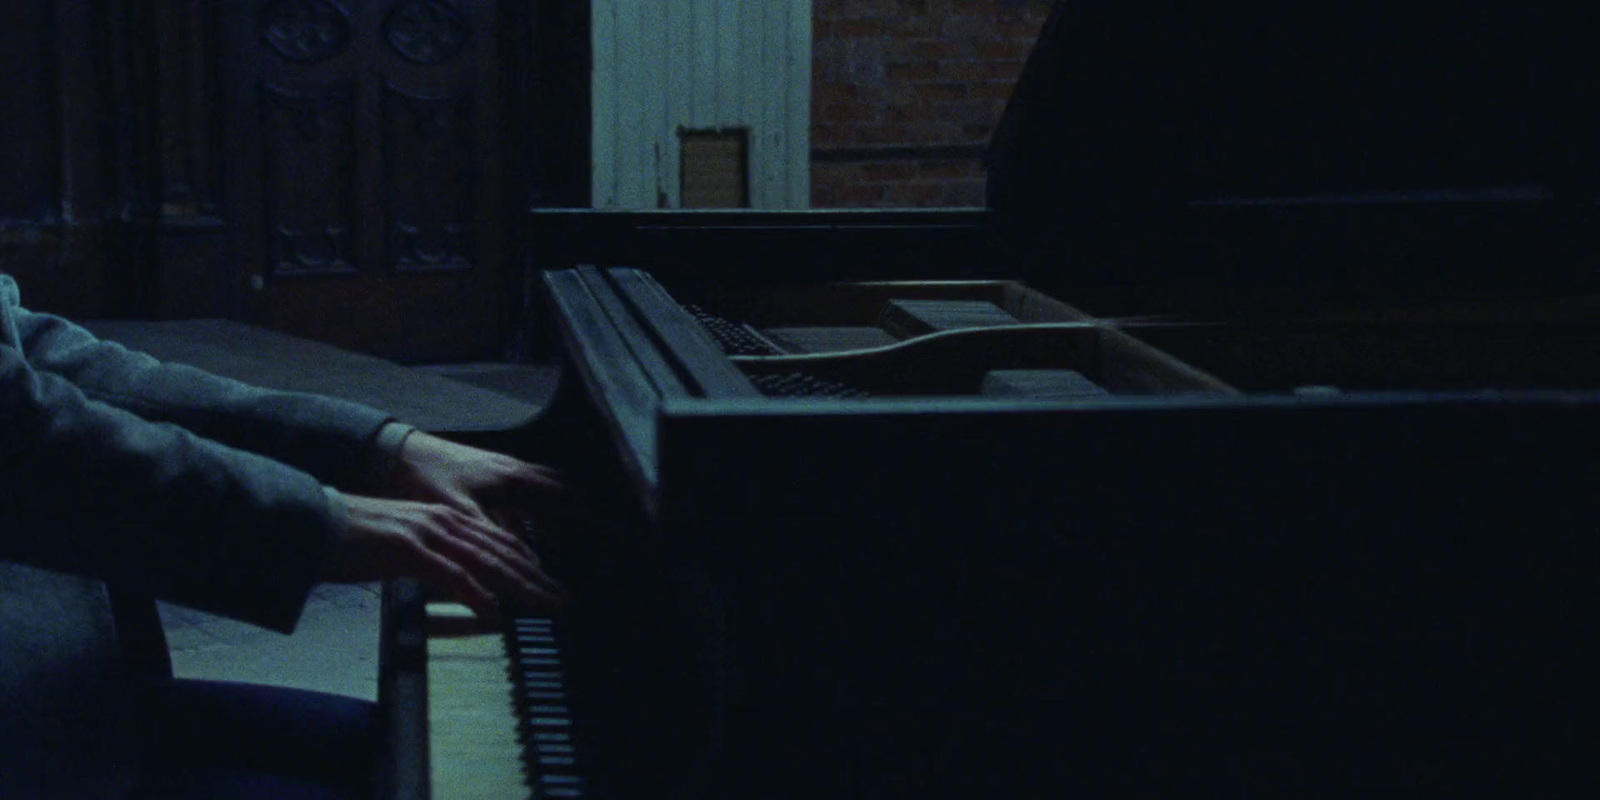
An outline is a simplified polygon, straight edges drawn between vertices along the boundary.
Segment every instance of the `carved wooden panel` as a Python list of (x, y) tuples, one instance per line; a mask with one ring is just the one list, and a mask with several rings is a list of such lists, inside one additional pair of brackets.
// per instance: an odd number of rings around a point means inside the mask
[(518, 225), (532, 172), (523, 162), (533, 127), (548, 116), (525, 107), (545, 97), (529, 91), (533, 21), (544, 5), (491, 0), (221, 0), (214, 5), (220, 39), (215, 52), (224, 107), (220, 151), (226, 183), (222, 213), (228, 230), (230, 283), (238, 318), (371, 353), (410, 360), (483, 359), (503, 353), (522, 301)]
[(386, 85), (383, 96), (384, 194), (388, 217), (390, 267), (397, 272), (472, 269), (476, 244), (473, 227), (474, 195), (478, 177), (474, 165), (474, 96), (467, 94), (439, 98), (419, 97)]
[(262, 12), (260, 23), (261, 36), (276, 54), (291, 61), (306, 63), (322, 61), (339, 53), (348, 42), (351, 34), (349, 18), (342, 9), (328, 0), (273, 0)]
[(31, 306), (75, 316), (225, 316), (253, 321), (371, 351), (417, 359), (495, 352), (521, 296), (522, 210), (529, 204), (586, 205), (589, 0), (532, 3), (479, 0), (13, 0), (0, 33), (0, 113), (4, 113), (7, 149), (0, 153), (0, 269), (19, 277)]
[(264, 226), (268, 236), (268, 269), (273, 276), (355, 274), (355, 123), (353, 89), (347, 86), (313, 94), (295, 94), (265, 84), (260, 91), (260, 126), (264, 146), (262, 178)]
[(414, 63), (430, 65), (443, 63), (461, 51), (466, 44), (471, 33), (466, 20), (454, 4), (440, 0), (402, 0), (393, 5), (383, 23), (384, 36), (395, 52)]

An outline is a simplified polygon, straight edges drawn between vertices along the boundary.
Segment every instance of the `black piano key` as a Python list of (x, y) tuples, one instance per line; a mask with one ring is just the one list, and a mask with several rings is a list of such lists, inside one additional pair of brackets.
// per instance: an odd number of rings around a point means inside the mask
[(507, 650), (512, 659), (513, 697), (519, 724), (518, 736), (523, 748), (522, 759), (537, 797), (591, 797), (583, 770), (585, 760), (579, 752), (582, 728), (572, 705), (565, 672), (561, 625), (548, 617), (514, 618), (506, 631)]

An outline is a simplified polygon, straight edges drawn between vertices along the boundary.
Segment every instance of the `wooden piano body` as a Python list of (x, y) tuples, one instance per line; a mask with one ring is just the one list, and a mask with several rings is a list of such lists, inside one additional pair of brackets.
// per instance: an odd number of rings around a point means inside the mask
[[(1110, 4), (1060, 3), (1033, 57), (991, 154), (991, 209), (953, 212), (535, 212), (542, 267), (530, 278), (548, 310), (568, 381), (543, 421), (497, 444), (563, 466), (605, 497), (606, 520), (552, 556), (581, 600), (564, 624), (587, 790), (594, 796), (723, 798), (1326, 795), (1592, 794), (1596, 783), (1594, 594), (1600, 574), (1600, 289), (1595, 288), (1593, 163), (1566, 108), (1598, 84), (1573, 56), (1590, 24), (1538, 7), (1476, 3), (1427, 30), (1360, 25), (1383, 14), (1376, 4), (1350, 3), (1310, 23), (1251, 9), (1179, 11), (1133, 19)], [(711, 330), (732, 326), (787, 353), (730, 356)], [(1483, 91), (1418, 94), (1455, 62)], [(1361, 94), (1364, 59), (1383, 63), (1394, 81)], [(785, 396), (799, 387), (850, 397)]]
[[(678, 291), (684, 301), (742, 319), (762, 335), (810, 327), (861, 335), (893, 300), (987, 302), (1019, 323), (910, 336), (893, 345), (811, 354), (727, 357), (673, 295), (644, 272), (582, 268), (543, 276), (571, 371), (546, 421), (501, 444), (533, 458), (553, 459), (605, 492), (616, 518), (555, 556), (582, 600), (567, 623), (568, 672), (590, 692), (572, 704), (587, 720), (592, 796), (781, 797), (1200, 793), (1241, 787), (1290, 796), (1336, 789), (1434, 794), (1483, 785), (1557, 788), (1589, 775), (1594, 647), (1587, 607), (1597, 576), (1597, 304), (1587, 297), (1254, 319), (1103, 318), (1010, 281), (892, 282)], [(985, 374), (1013, 369), (1074, 370), (1105, 392), (1066, 400), (982, 395)], [(797, 371), (873, 393), (863, 398), (766, 396), (759, 376)]]

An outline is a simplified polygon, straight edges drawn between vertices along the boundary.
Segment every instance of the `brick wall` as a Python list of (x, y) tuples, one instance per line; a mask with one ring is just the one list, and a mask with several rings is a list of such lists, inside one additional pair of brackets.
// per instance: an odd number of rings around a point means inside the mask
[(936, 207), (984, 205), (984, 177), (980, 158), (1052, 4), (1049, 0), (815, 0), (812, 129), (812, 203), (814, 207)]

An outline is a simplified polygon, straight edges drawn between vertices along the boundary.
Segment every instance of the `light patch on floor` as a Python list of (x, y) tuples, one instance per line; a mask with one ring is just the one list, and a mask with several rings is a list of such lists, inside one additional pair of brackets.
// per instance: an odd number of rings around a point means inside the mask
[(293, 635), (286, 635), (168, 603), (158, 603), (176, 677), (239, 681), (321, 691), (371, 700), (376, 700), (381, 600), (378, 583), (354, 585), (323, 585), (314, 589)]

